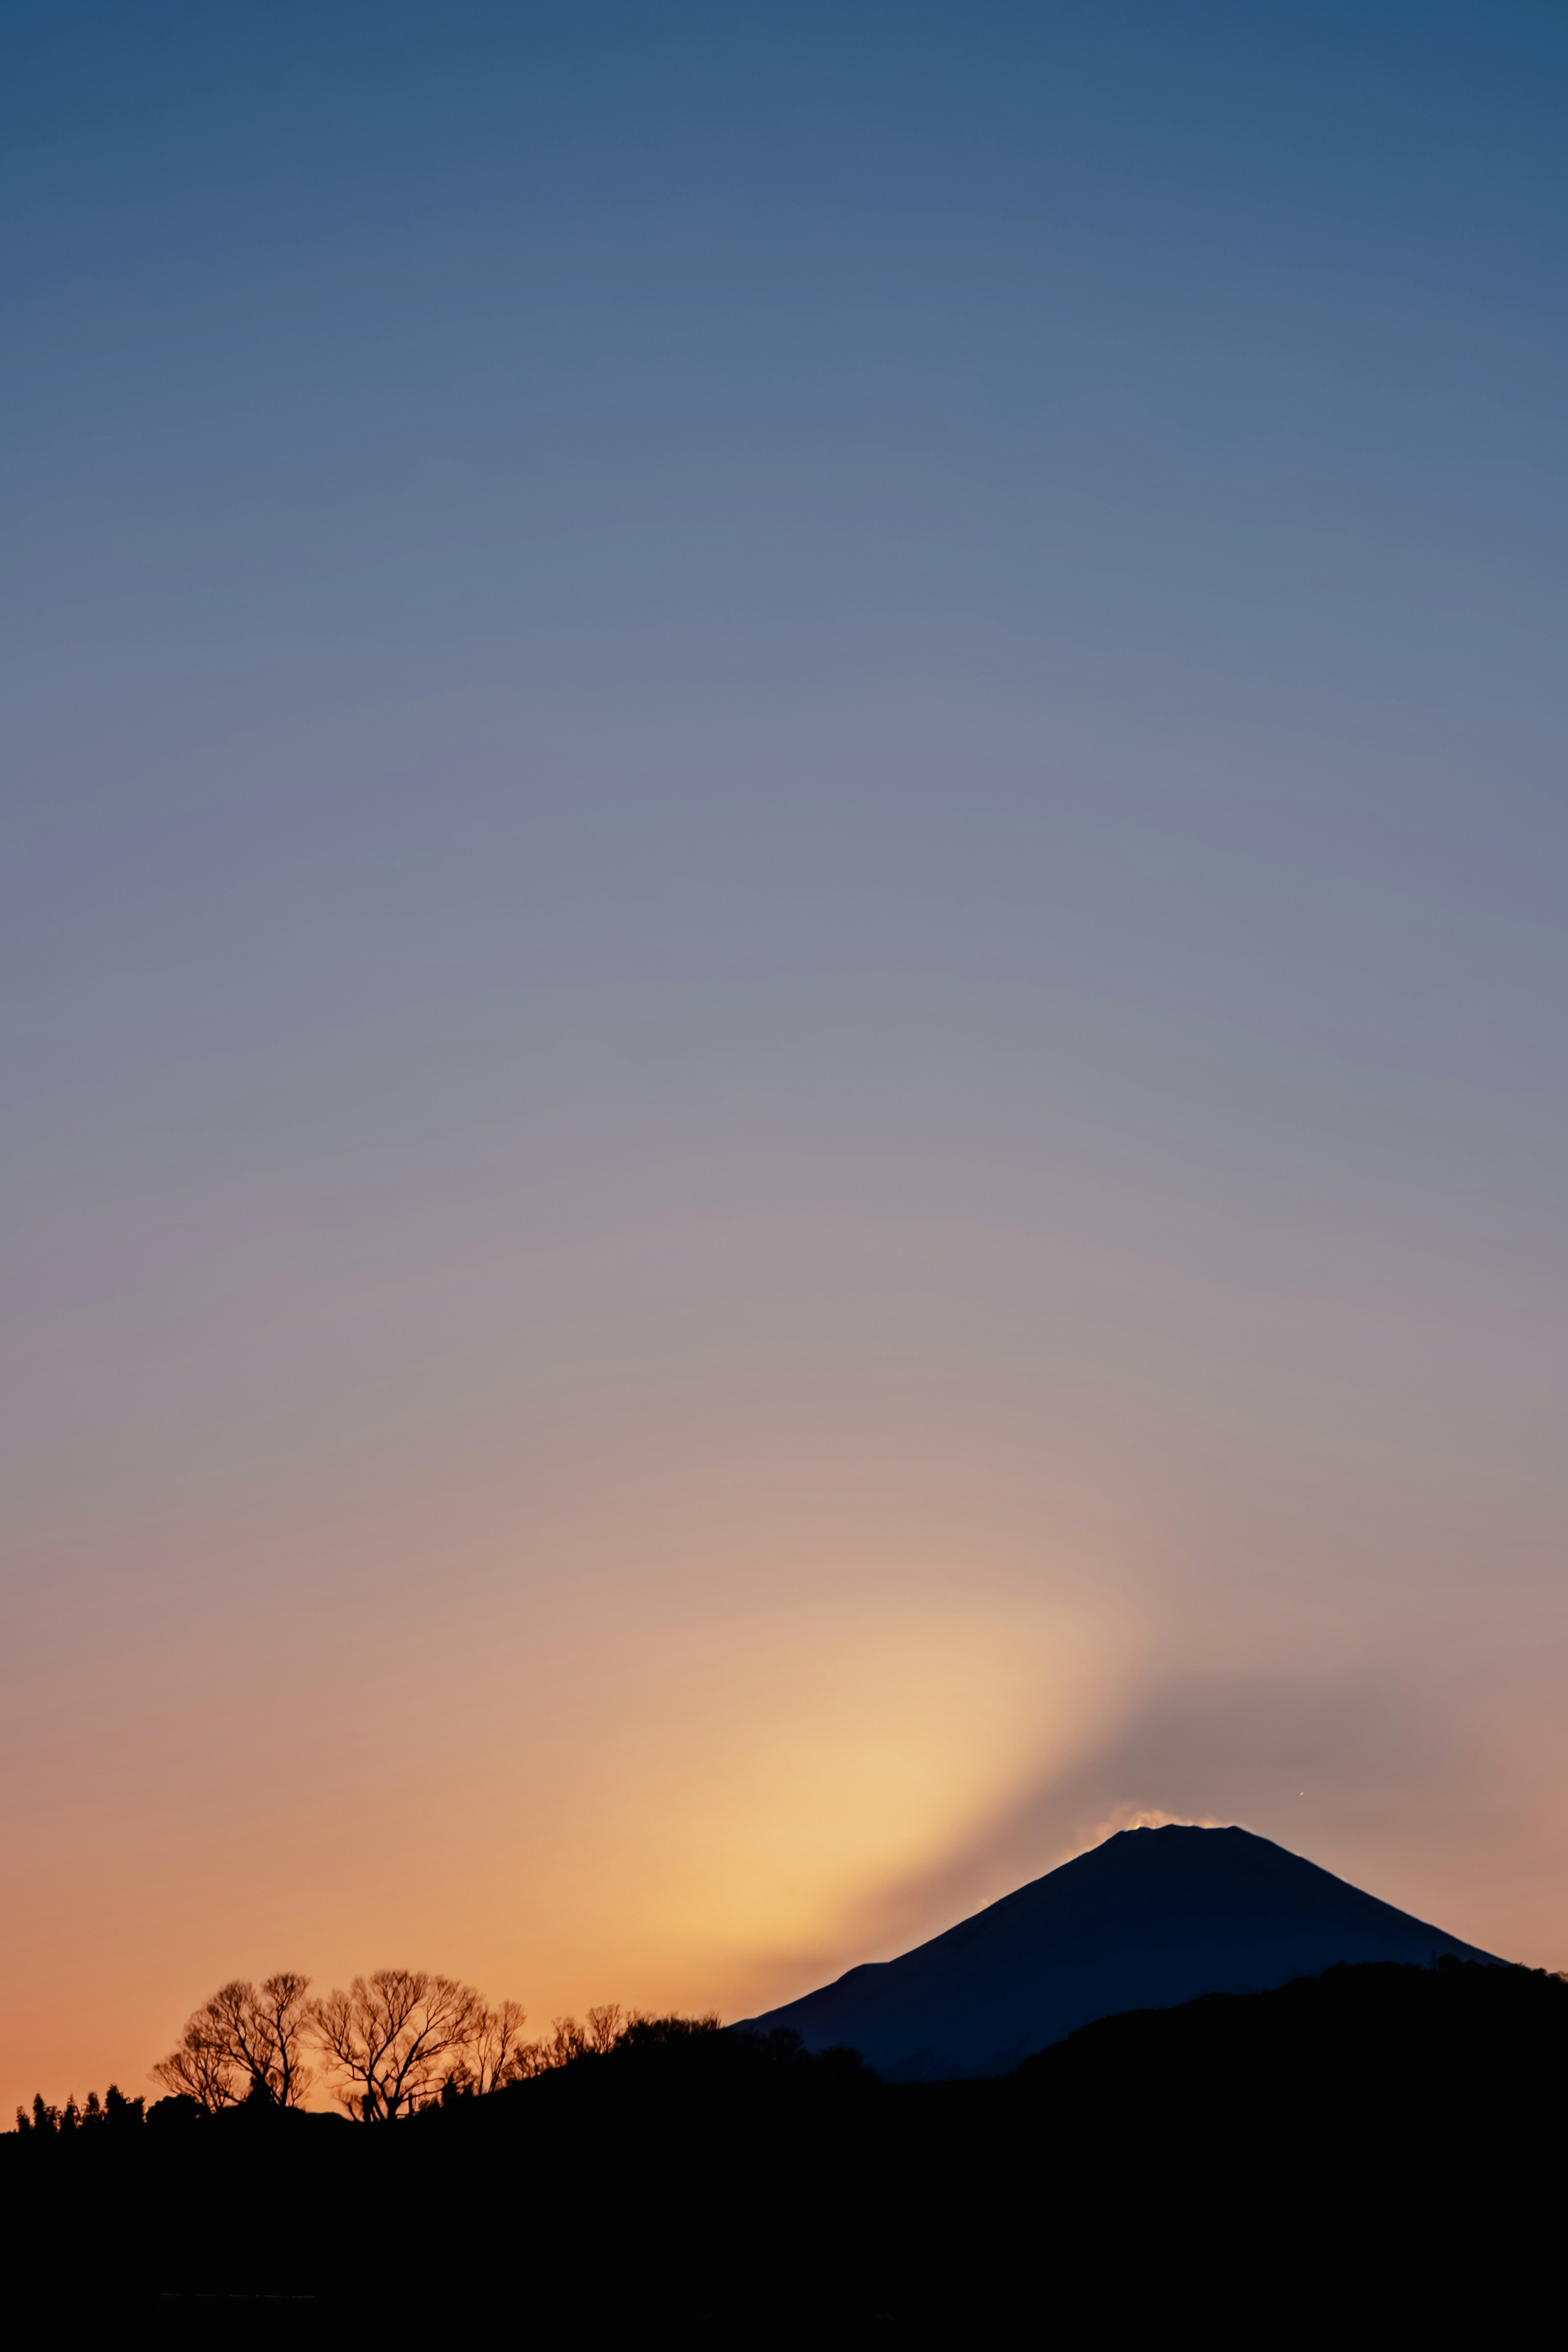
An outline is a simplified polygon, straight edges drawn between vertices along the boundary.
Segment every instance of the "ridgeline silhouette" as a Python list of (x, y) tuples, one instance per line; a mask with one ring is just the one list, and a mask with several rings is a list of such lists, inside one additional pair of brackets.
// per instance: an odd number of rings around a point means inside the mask
[(1121, 1832), (891, 1962), (858, 1967), (827, 1987), (748, 2021), (755, 2030), (791, 2029), (811, 2051), (850, 2042), (890, 2081), (1007, 2074), (1027, 2056), (1100, 2017), (1137, 2008), (1168, 2007), (1209, 1992), (1266, 1990), (1337, 1964), (1389, 1960), (1421, 1965), (1442, 1954), (1486, 1962), (1494, 1957), (1384, 1903), (1266, 1839), (1242, 1830), (1172, 1825)]
[(1222, 2341), (1483, 2328), (1489, 2341), (1524, 2335), (1554, 2280), (1565, 2166), (1560, 2121), (1568, 2084), (1568, 1982), (1544, 1973), (1444, 1954), (1422, 1966), (1388, 1960), (1334, 1965), (1277, 1988), (1109, 2015), (1066, 2035), (1008, 2074), (899, 2084), (882, 2079), (851, 2049), (809, 2052), (793, 2032), (722, 2030), (715, 2020), (596, 2013), (586, 2031), (563, 2019), (548, 2044), (491, 2045), (489, 2074), (457, 2040), (420, 2094), (357, 2111), (378, 2129), (280, 2097), (275, 2060), (239, 2097), (180, 2093), (147, 2108), (117, 2095), (68, 2125), (41, 2104), (27, 2129), (2, 2139), (0, 2196), (17, 2232), (24, 2300), (202, 2322), (205, 2297), (253, 2302), (272, 2333), (481, 2318), (568, 2342), (667, 2327), (727, 2341), (854, 2340), (879, 2330), (939, 2340), (1189, 2326)]

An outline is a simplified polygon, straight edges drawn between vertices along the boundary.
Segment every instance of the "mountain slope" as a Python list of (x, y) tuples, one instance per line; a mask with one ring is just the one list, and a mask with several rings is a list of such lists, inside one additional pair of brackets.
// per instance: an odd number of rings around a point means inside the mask
[(1262, 1990), (1342, 1962), (1391, 1961), (1425, 1965), (1440, 1953), (1485, 1961), (1493, 1957), (1394, 1908), (1267, 1840), (1237, 1828), (1210, 1830), (1173, 1826), (1123, 1832), (891, 1962), (861, 1966), (824, 1989), (745, 2022), (747, 2030), (794, 2029), (810, 2051), (848, 2043), (889, 2080), (918, 2080), (999, 2074), (1092, 2020), (1133, 2009), (1170, 2007), (1209, 1992)]

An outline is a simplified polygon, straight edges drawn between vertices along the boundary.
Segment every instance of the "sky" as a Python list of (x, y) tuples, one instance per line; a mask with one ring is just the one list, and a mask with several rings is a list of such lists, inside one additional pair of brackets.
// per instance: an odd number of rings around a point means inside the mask
[(12, 0), (0, 16), (0, 2103), (145, 2079), (198, 2001), (233, 1975), (439, 1968), (548, 2018), (602, 2000), (744, 2014), (906, 1946), (1136, 1821), (1239, 1821), (1458, 1936), (1532, 1965), (1568, 1966), (1568, 806), (1563, 783), (1568, 25), (1548, 5), (1214, 0), (818, 5)]

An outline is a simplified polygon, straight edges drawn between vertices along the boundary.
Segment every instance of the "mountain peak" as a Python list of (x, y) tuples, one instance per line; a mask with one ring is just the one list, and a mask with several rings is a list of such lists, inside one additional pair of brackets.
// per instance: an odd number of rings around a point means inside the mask
[(889, 2079), (931, 2079), (1000, 2073), (1092, 2020), (1129, 2009), (1170, 2007), (1208, 1992), (1262, 1990), (1342, 1962), (1394, 1961), (1424, 1966), (1441, 1954), (1489, 1961), (1493, 1957), (1375, 1898), (1283, 1847), (1242, 1827), (1206, 1828), (1175, 1823), (1122, 1831), (890, 1962), (860, 1965), (824, 1989), (746, 2022), (749, 2030), (793, 2029), (811, 2050), (848, 2043)]

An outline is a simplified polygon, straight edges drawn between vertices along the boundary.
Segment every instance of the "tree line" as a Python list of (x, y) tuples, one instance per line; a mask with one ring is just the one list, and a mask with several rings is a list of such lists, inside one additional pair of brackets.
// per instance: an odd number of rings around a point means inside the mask
[[(317, 2082), (323, 2082), (345, 2114), (355, 2121), (393, 2122), (437, 2104), (482, 2095), (642, 2038), (658, 2021), (612, 2003), (588, 2010), (585, 2024), (572, 2016), (556, 2017), (546, 2037), (525, 2039), (525, 2011), (512, 2000), (491, 2005), (473, 1988), (444, 1975), (417, 1969), (390, 1969), (354, 1978), (348, 1989), (312, 1998), (310, 1979), (298, 1971), (279, 1970), (259, 1983), (231, 1979), (192, 2014), (174, 2049), (150, 2070), (171, 2101), (212, 2114), (245, 2104), (284, 2110), (301, 2108)], [(79, 2109), (73, 2095), (62, 2110), (35, 2098), (32, 2114), (17, 2109), (19, 2132), (68, 2132), (101, 2122), (142, 2122), (145, 2102), (127, 2100), (113, 2084), (101, 2104), (95, 2092)], [(719, 2030), (712, 2017), (690, 2021), (703, 2030)]]
[(85, 2105), (79, 2107), (73, 2094), (63, 2107), (45, 2102), (41, 2094), (36, 2095), (31, 2112), (20, 2107), (16, 2111), (16, 2128), (20, 2133), (72, 2134), (81, 2129), (107, 2125), (112, 2126), (142, 2123), (146, 2101), (141, 2096), (129, 2100), (112, 2082), (101, 2103), (96, 2092), (89, 2093)]

